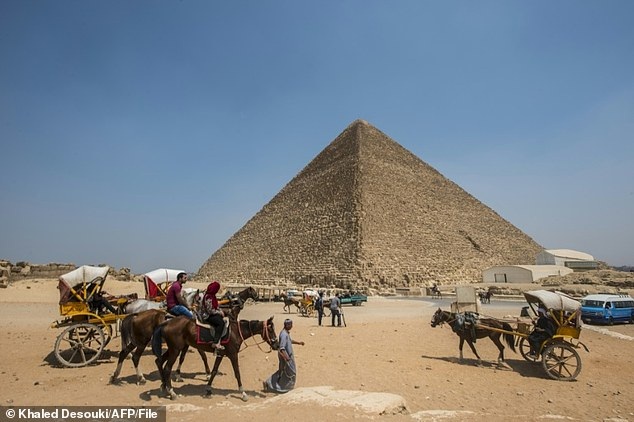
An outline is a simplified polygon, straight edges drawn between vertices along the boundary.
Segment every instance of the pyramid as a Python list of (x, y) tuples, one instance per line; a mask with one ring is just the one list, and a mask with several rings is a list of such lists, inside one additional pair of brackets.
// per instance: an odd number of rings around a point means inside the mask
[(483, 270), (493, 265), (532, 264), (536, 256), (543, 248), (532, 239), (468, 193), (373, 126), (362, 120), (357, 120), (349, 126), (202, 265), (197, 275), (226, 282), (268, 285), (290, 285), (333, 286), (345, 288), (373, 287), (428, 286), (432, 283), (469, 283), (481, 281)]

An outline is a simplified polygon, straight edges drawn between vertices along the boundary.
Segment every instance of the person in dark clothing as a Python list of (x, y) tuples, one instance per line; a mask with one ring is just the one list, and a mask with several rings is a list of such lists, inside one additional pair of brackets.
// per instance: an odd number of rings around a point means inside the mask
[(202, 318), (214, 327), (214, 348), (217, 350), (222, 350), (225, 348), (220, 343), (222, 333), (224, 326), (224, 312), (219, 308), (219, 304), (216, 295), (220, 289), (220, 285), (216, 280), (208, 285), (207, 289), (202, 301)]
[(94, 311), (100, 314), (103, 313), (104, 307), (108, 311), (115, 314), (118, 312), (112, 305), (104, 296), (105, 292), (95, 292), (90, 300), (90, 304)]
[(322, 319), (324, 314), (323, 305), (323, 292), (319, 292), (319, 294), (315, 302), (315, 309), (317, 310), (318, 314), (318, 325), (321, 326), (322, 324)]
[(535, 327), (532, 333), (528, 337), (529, 344), (531, 349), (529, 353), (530, 356), (537, 357), (540, 352), (541, 345), (555, 334), (557, 329), (556, 325), (553, 320), (549, 317), (546, 309), (542, 307), (538, 307), (538, 318), (535, 323)]

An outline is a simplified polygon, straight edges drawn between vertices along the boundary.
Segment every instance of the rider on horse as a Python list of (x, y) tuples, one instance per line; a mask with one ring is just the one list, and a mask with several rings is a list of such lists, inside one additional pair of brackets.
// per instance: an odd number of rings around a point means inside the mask
[(207, 322), (214, 327), (214, 346), (216, 350), (222, 350), (225, 348), (220, 343), (222, 333), (224, 326), (224, 312), (219, 307), (219, 303), (216, 295), (220, 289), (220, 285), (216, 280), (215, 282), (210, 283), (203, 298), (201, 308), (203, 320)]

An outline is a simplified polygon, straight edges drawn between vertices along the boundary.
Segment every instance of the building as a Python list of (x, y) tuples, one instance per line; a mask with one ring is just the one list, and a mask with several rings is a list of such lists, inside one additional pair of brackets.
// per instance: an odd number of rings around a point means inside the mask
[(483, 283), (531, 283), (543, 278), (551, 276), (563, 276), (571, 273), (574, 271), (567, 267), (559, 265), (510, 265), (506, 266), (493, 266), (483, 271)]
[(582, 252), (566, 249), (552, 249), (548, 250), (544, 250), (536, 255), (536, 265), (555, 265), (568, 267), (576, 271), (592, 270), (597, 269), (598, 264), (592, 255)]

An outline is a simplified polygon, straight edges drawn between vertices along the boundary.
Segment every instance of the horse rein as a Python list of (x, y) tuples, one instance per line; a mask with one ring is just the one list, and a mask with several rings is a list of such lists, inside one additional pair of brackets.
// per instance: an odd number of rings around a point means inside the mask
[[(431, 326), (444, 326), (445, 323), (451, 325), (451, 323), (455, 322), (457, 319), (455, 316), (453, 319), (449, 319), (445, 320), (441, 319), (440, 321), (435, 323), (436, 324)], [(448, 317), (452, 314), (451, 313), (447, 313)], [(435, 321), (435, 317), (434, 320), (431, 322), (434, 323)], [(456, 315), (455, 313), (454, 315)]]
[[(252, 334), (251, 338), (253, 336), (255, 345), (264, 353), (269, 353), (273, 351), (271, 344), (266, 340), (270, 340), (268, 333), (268, 321), (265, 323), (263, 323), (262, 333), (260, 334), (264, 341), (258, 342)], [(249, 347), (244, 336), (242, 332), (241, 327), (240, 321), (238, 321), (238, 331), (243, 344), (246, 346), (238, 352), (240, 352), (244, 350)], [(270, 347), (269, 351), (263, 350), (259, 345), (264, 343), (268, 343)], [(247, 321), (249, 326), (249, 329), (252, 333), (251, 326), (251, 320)]]

